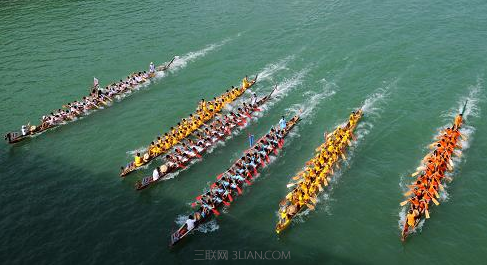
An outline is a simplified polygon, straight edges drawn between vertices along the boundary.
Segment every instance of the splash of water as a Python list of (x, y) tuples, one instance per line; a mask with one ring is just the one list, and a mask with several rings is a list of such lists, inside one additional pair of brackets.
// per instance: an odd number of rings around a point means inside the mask
[(287, 64), (294, 59), (294, 58), (293, 54), (275, 63), (272, 63), (265, 66), (263, 70), (262, 70), (258, 73), (259, 79), (259, 81), (270, 80), (272, 80), (272, 76), (276, 73), (281, 70), (287, 69)]
[(230, 41), (231, 39), (227, 38), (222, 41), (217, 43), (211, 44), (200, 50), (192, 52), (190, 52), (180, 57), (176, 56), (174, 61), (172, 65), (169, 69), (169, 71), (173, 73), (185, 67), (189, 63), (195, 61), (195, 60), (205, 56), (208, 53), (224, 45)]
[(337, 87), (335, 83), (326, 81), (326, 79), (323, 79), (320, 81), (323, 85), (322, 91), (318, 93), (311, 91), (306, 92), (304, 95), (306, 97), (306, 101), (302, 103), (291, 106), (288, 110), (293, 113), (302, 113), (300, 115), (304, 122), (310, 123), (312, 119), (303, 119), (314, 116), (316, 106), (317, 106), (322, 102), (327, 99), (336, 94)]

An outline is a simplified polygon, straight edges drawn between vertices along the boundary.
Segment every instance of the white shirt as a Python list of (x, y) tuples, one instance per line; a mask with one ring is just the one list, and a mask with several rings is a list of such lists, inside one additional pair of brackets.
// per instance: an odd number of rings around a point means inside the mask
[(194, 227), (194, 225), (196, 221), (197, 220), (187, 219), (186, 223), (187, 227), (188, 230), (192, 230)]
[(24, 134), (24, 137), (27, 133), (27, 127), (26, 126), (22, 126), (21, 131), (23, 136)]
[(159, 173), (157, 169), (158, 168), (154, 169), (152, 176), (153, 177), (153, 181), (157, 181), (158, 180), (160, 176), (159, 177)]

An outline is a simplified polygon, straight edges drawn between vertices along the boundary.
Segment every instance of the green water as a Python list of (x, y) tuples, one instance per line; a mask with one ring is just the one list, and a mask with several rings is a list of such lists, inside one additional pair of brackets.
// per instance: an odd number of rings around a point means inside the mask
[[(173, 71), (109, 108), (13, 146), (2, 143), (0, 150), (0, 260), (6, 264), (187, 264), (196, 259), (195, 250), (261, 251), (271, 250), (290, 251), (291, 261), (266, 261), (270, 263), (293, 262), (335, 264), (481, 264), (487, 257), (487, 197), (484, 192), (487, 137), (485, 78), (487, 51), (487, 3), (483, 1), (308, 1), (53, 1), (4, 1), (0, 6), (0, 69), (1, 77), (0, 132), (10, 131), (86, 94), (94, 75), (105, 84), (147, 67), (150, 61), (161, 64), (178, 54), (182, 58)], [(209, 99), (238, 83), (243, 76), (258, 73), (263, 77), (253, 90), (260, 95), (268, 93), (275, 82), (281, 90), (259, 119), (193, 166), (171, 179), (143, 192), (133, 191), (134, 182), (152, 171), (150, 167), (122, 180), (118, 176), (119, 167), (131, 158), (130, 152), (142, 147), (192, 111), (201, 97)], [(293, 114), (301, 108), (305, 117), (287, 141), (284, 150), (222, 215), (171, 251), (167, 248), (170, 233), (191, 210), (189, 204), (215, 177), (232, 163), (247, 145), (247, 133), (261, 135), (283, 115)], [(438, 129), (448, 124), (467, 97), (469, 101), (465, 129), (470, 138), (461, 161), (457, 161), (454, 178), (439, 206), (431, 208), (431, 219), (403, 245), (399, 239), (399, 203), (410, 173), (415, 170)], [(351, 110), (365, 105), (366, 114), (357, 132), (359, 139), (328, 192), (321, 196), (316, 210), (300, 218), (279, 238), (274, 231), (278, 204), (287, 192), (286, 185), (322, 141), (323, 132), (343, 122)]]

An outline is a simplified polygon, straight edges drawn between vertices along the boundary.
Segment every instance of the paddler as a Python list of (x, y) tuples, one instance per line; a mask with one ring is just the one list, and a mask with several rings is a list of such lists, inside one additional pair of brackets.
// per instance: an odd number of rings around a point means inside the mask
[(253, 93), (251, 99), (251, 105), (253, 105), (257, 103), (257, 97), (256, 93)]
[(248, 78), (246, 75), (245, 77), (242, 81), (242, 88), (245, 89), (249, 87), (250, 87), (250, 82), (249, 84)]
[(416, 223), (415, 218), (416, 220), (416, 215), (414, 213), (412, 209), (410, 209), (406, 217), (407, 219), (407, 223), (410, 227), (414, 228)]
[(149, 68), (149, 72), (152, 74), (155, 73), (155, 66), (153, 62), (150, 62)]
[(187, 230), (190, 231), (194, 228), (196, 220), (194, 219), (193, 215), (189, 215), (187, 220), (186, 221)]
[(136, 153), (136, 155), (134, 159), (134, 165), (137, 167), (139, 167), (143, 165), (143, 161), (141, 156), (140, 153)]
[(21, 130), (22, 135), (25, 136), (26, 136), (28, 132), (27, 125), (22, 125)]
[(463, 119), (463, 114), (459, 114), (455, 117), (454, 124), (454, 130), (458, 130), (461, 126)]
[(280, 129), (283, 130), (286, 128), (286, 121), (284, 116), (283, 115), (279, 122)]
[(159, 179), (161, 175), (159, 167), (156, 167), (153, 172), (152, 177), (154, 182), (158, 180)]

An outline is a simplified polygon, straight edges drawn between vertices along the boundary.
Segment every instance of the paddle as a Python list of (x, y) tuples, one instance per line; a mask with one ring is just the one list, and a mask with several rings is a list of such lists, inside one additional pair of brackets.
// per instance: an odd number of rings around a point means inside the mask
[(426, 192), (431, 198), (434, 203), (434, 204), (438, 206), (440, 203), (433, 197), (435, 196), (432, 196), (427, 190)]
[(317, 152), (320, 152), (326, 145), (326, 143), (324, 143), (322, 144), (314, 150)]
[(441, 198), (440, 197), (439, 193), (435, 190), (434, 191), (435, 195), (437, 198)]
[(291, 183), (287, 184), (287, 188), (289, 188), (295, 186), (297, 184), (299, 184), (299, 182), (295, 183)]
[(425, 213), (426, 219), (429, 219), (430, 217), (428, 209), (425, 209)]
[(221, 215), (220, 214), (215, 208), (213, 208), (211, 209), (213, 213), (217, 216)]
[(408, 199), (400, 203), (400, 206), (403, 206), (407, 204), (410, 200), (409, 197)]
[(306, 205), (310, 210), (314, 210), (315, 208), (316, 207), (310, 204), (306, 203)]

